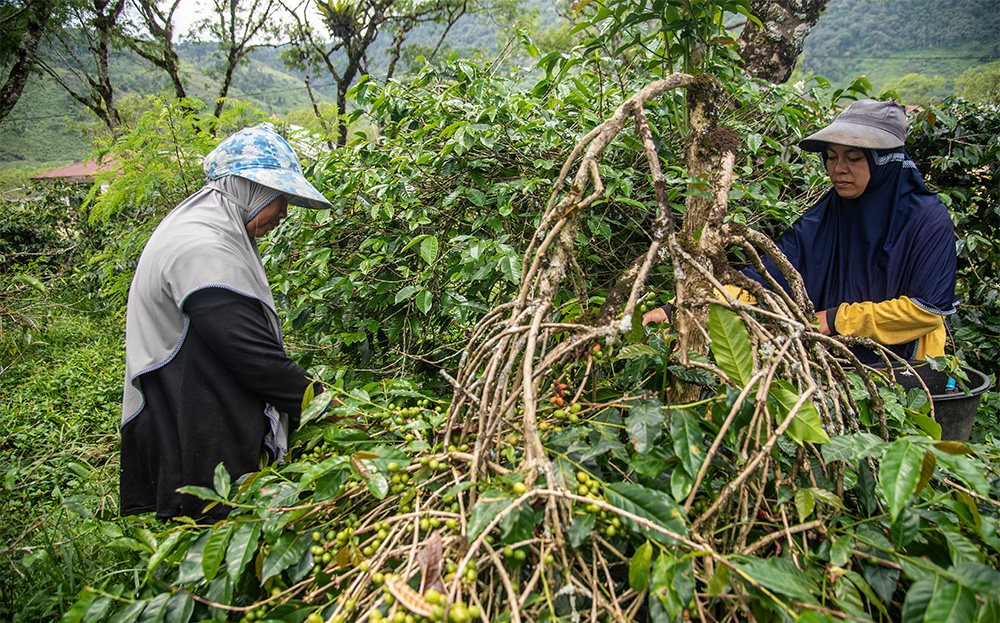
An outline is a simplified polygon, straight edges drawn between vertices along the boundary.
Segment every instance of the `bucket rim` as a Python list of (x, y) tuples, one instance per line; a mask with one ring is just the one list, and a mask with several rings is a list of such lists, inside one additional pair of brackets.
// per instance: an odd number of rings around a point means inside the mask
[[(931, 399), (937, 402), (956, 400), (978, 397), (991, 388), (992, 382), (989, 376), (982, 372), (970, 366), (962, 366), (962, 371), (969, 377), (970, 381), (967, 385), (968, 393), (961, 390), (955, 393), (943, 394), (930, 394)], [(915, 370), (930, 365), (925, 361), (910, 361), (909, 363)], [(892, 370), (905, 370), (906, 368), (901, 365), (895, 365)], [(875, 364), (872, 368), (884, 370), (884, 366)], [(976, 385), (974, 379), (975, 375), (979, 377), (980, 381)]]

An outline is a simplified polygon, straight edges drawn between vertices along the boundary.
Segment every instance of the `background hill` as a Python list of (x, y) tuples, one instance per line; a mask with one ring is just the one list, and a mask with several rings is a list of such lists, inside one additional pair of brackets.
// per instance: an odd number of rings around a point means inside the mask
[(866, 75), (876, 89), (884, 89), (905, 76), (916, 73), (931, 79), (940, 78), (940, 83), (931, 93), (939, 98), (954, 94), (955, 79), (968, 68), (1000, 60), (1000, 0), (830, 0), (826, 10), (806, 40), (804, 51), (799, 60), (801, 72), (825, 77), (833, 83), (843, 85), (860, 75)]
[[(794, 81), (809, 75), (821, 76), (838, 85), (845, 85), (860, 75), (866, 75), (877, 91), (896, 87), (902, 96), (943, 98), (954, 93), (955, 80), (966, 69), (1000, 60), (1000, 0), (831, 0), (826, 11), (808, 37)], [(93, 116), (53, 83), (37, 76), (29, 85), (19, 103), (0, 128), (0, 168), (45, 169), (80, 160), (91, 151), (86, 129)], [(289, 71), (279, 57), (280, 49), (264, 48), (254, 52), (247, 63), (238, 69), (230, 97), (247, 101), (272, 114), (281, 116), (311, 107), (301, 73)], [(168, 88), (166, 78), (130, 53), (122, 52), (115, 57), (112, 72), (120, 88), (120, 101)], [(190, 94), (207, 99), (215, 95), (216, 81), (212, 74), (214, 43), (187, 43), (178, 45)], [(488, 55), (499, 46), (498, 25), (469, 17), (452, 29), (446, 43), (447, 49), (464, 53), (478, 51)], [(525, 10), (537, 12), (539, 31), (560, 23), (553, 0), (528, 0)], [(332, 102), (336, 94), (330, 77), (320, 74), (311, 80), (320, 98)], [(369, 54), (374, 73), (384, 70), (388, 42), (377, 42)], [(435, 34), (427, 29), (412, 37), (411, 55), (436, 42)], [(900, 87), (900, 81), (909, 75), (909, 82)]]

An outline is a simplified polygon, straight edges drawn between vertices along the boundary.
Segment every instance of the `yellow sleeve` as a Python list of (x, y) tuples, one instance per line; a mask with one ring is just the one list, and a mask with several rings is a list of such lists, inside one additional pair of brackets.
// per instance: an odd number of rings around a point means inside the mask
[(892, 345), (904, 343), (919, 339), (917, 358), (922, 359), (924, 355), (937, 356), (943, 355), (946, 333), (942, 316), (925, 310), (915, 304), (907, 297), (902, 297), (880, 302), (863, 302), (851, 304), (845, 303), (836, 308), (836, 314), (831, 323), (839, 334), (844, 335), (869, 338), (882, 344)]
[[(750, 294), (747, 290), (734, 285), (726, 284), (723, 287), (730, 296), (738, 301), (754, 305), (757, 303), (756, 298)], [(720, 292), (716, 291), (715, 295), (719, 298), (723, 298)]]

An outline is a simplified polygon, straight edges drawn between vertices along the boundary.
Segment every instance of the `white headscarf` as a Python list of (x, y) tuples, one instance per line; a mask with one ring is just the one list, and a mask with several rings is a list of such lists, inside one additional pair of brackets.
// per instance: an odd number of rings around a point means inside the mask
[[(260, 210), (280, 195), (279, 191), (241, 177), (227, 176), (207, 183), (205, 187), (182, 202), (161, 221), (150, 238), (138, 262), (128, 297), (126, 325), (126, 365), (121, 424), (125, 425), (142, 411), (145, 401), (141, 385), (141, 376), (162, 367), (171, 361), (181, 347), (187, 334), (189, 319), (181, 310), (186, 298), (196, 291), (211, 287), (220, 287), (260, 301), (280, 344), (281, 332), (272, 295), (255, 241), (247, 234), (246, 225)], [(271, 430), (265, 442), (280, 460), (287, 448), (288, 417), (280, 414), (268, 404), (264, 414), (270, 419)]]

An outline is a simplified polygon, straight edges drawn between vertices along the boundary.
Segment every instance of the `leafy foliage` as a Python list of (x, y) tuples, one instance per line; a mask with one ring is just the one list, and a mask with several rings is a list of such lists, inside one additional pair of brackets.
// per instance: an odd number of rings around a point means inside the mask
[(998, 379), (1000, 351), (994, 336), (1000, 335), (1000, 282), (996, 281), (1000, 270), (1000, 184), (1000, 165), (997, 160), (1000, 155), (1000, 115), (995, 107), (974, 104), (957, 99), (918, 115), (913, 133), (911, 151), (931, 187), (940, 194), (953, 213), (958, 234), (958, 297), (961, 302), (959, 313), (951, 323), (957, 352), (977, 368)]
[[(55, 492), (37, 542), (25, 542), (29, 521), (10, 529), (19, 540), (2, 552), (31, 580), (4, 612), (26, 622), (61, 613), (64, 621), (279, 621), (418, 620), (568, 620), (607, 612), (612, 619), (675, 621), (696, 614), (702, 619), (915, 621), (988, 620), (1000, 609), (997, 445), (936, 440), (926, 395), (884, 384), (868, 392), (864, 378), (852, 375), (843, 387), (823, 387), (853, 400), (838, 422), (823, 420), (827, 404), (784, 379), (772, 345), (755, 342), (743, 316), (715, 305), (704, 330), (713, 340), (707, 356), (680, 366), (676, 334), (638, 326), (614, 343), (585, 344), (540, 377), (537, 426), (551, 471), (528, 481), (520, 400), (512, 399), (497, 429), (486, 429), (476, 417), (458, 419), (437, 370), (455, 367), (450, 355), (475, 338), (466, 331), (514, 293), (550, 186), (566, 153), (646, 76), (623, 65), (613, 80), (606, 62), (555, 52), (541, 57), (531, 74), (512, 74), (464, 61), (426, 69), (411, 84), (362, 82), (353, 89), (352, 143), (309, 164), (306, 171), (334, 202), (333, 211), (298, 211), (261, 245), (293, 351), (332, 387), (306, 408), (288, 463), (243, 476), (218, 470), (212, 487), (187, 489), (209, 503), (234, 508), (228, 519), (214, 524), (109, 518), (114, 502), (113, 434), (117, 411), (121, 327), (116, 321), (89, 333), (77, 319), (45, 325), (44, 342), (28, 349), (5, 333), (4, 352), (24, 353), (4, 402), (3, 423), (18, 423), (2, 447), (14, 466), (4, 481), (25, 514), (50, 485)], [(862, 80), (841, 91), (818, 79), (802, 89), (749, 82), (723, 64), (723, 49), (710, 56), (730, 83), (724, 118), (746, 141), (737, 156), (728, 218), (775, 233), (811, 202), (824, 178), (817, 159), (801, 158), (789, 145), (827, 120), (832, 105), (870, 89)], [(129, 223), (128, 234), (99, 261), (116, 258), (102, 285), (107, 293), (123, 295), (130, 264), (153, 224), (200, 179), (197, 159), (217, 141), (197, 117), (165, 103), (109, 150), (134, 155), (92, 209), (110, 223)], [(982, 261), (989, 262), (993, 223), (995, 139), (990, 116), (962, 101), (918, 119), (912, 150), (932, 184), (950, 201), (969, 254), (960, 275), (963, 291), (986, 294)], [(583, 323), (625, 266), (648, 246), (655, 202), (647, 171), (637, 162), (638, 140), (623, 135), (610, 145), (599, 167), (608, 191), (576, 231), (582, 277), (595, 300), (558, 292), (556, 320)], [(699, 190), (681, 164), (677, 100), (648, 109), (672, 210), (683, 219), (686, 194)], [(74, 453), (76, 467), (48, 460), (55, 428), (21, 425), (22, 418), (52, 422), (103, 431), (99, 452), (58, 445), (58, 458)], [(425, 557), (440, 559), (444, 591), (416, 593)], [(962, 311), (963, 343), (996, 348), (993, 336)], [(673, 296), (670, 268), (652, 274), (657, 290), (643, 299), (647, 307)], [(560, 536), (543, 519), (550, 503), (569, 504), (571, 519)], [(697, 387), (697, 401), (669, 404), (665, 388), (682, 383)], [(476, 455), (485, 447), (496, 448), (479, 464)]]
[(1000, 60), (980, 66), (971, 68), (964, 72), (956, 80), (956, 95), (972, 101), (988, 104), (995, 104), (1000, 103)]

